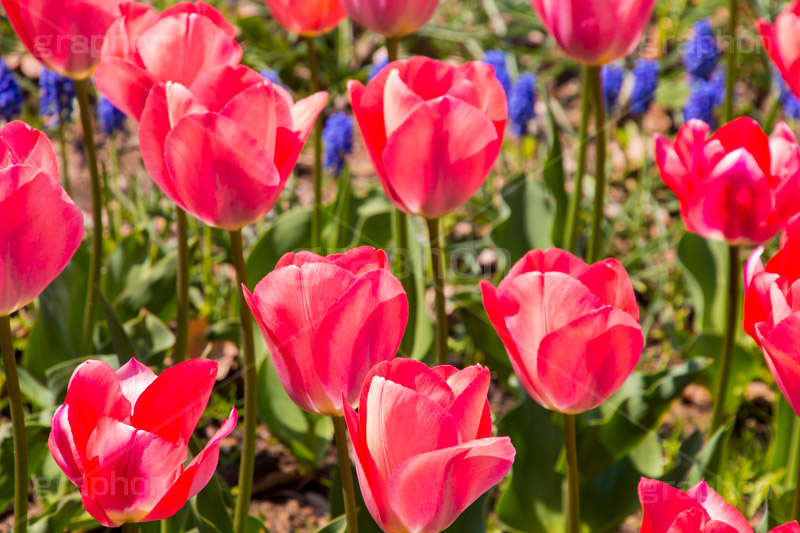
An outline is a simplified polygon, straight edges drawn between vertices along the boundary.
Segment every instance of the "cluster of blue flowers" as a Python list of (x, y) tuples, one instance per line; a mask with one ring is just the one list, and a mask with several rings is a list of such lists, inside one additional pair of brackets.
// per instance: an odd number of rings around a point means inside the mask
[(322, 134), (322, 138), (324, 149), (324, 167), (330, 172), (334, 174), (339, 174), (342, 170), (347, 156), (351, 154), (353, 150), (353, 118), (343, 112), (338, 112), (331, 115), (325, 123)]
[(535, 117), (534, 107), (536, 99), (536, 91), (537, 79), (534, 74), (527, 72), (520, 74), (516, 82), (512, 81), (507, 65), (507, 60), (505, 52), (498, 50), (491, 50), (486, 52), (483, 61), (494, 67), (496, 76), (505, 90), (508, 101), (509, 122), (512, 133), (519, 137), (529, 134), (530, 121)]
[(786, 117), (796, 120), (800, 120), (800, 101), (789, 88), (784, 81), (780, 73), (774, 70), (773, 74), (773, 78), (778, 85), (780, 91), (779, 102), (783, 108), (784, 113)]
[(0, 57), (0, 115), (5, 121), (9, 121), (13, 120), (20, 115), (22, 111), (23, 99), (22, 92), (11, 71), (4, 60)]
[(273, 83), (280, 83), (279, 79), (279, 75), (278, 71), (269, 69), (265, 69), (260, 72), (261, 76), (266, 79)]
[(369, 71), (368, 80), (370, 81), (374, 78), (389, 64), (388, 57), (383, 57), (371, 65)]
[[(640, 58), (636, 62), (631, 72), (633, 79), (633, 85), (630, 97), (630, 108), (633, 113), (640, 114), (646, 113), (654, 101), (658, 85), (660, 65), (658, 61)], [(621, 92), (625, 76), (625, 69), (620, 64), (608, 64), (601, 69), (601, 80), (606, 110), (610, 111), (618, 102)]]
[(106, 98), (101, 96), (98, 103), (97, 114), (99, 123), (104, 134), (110, 135), (123, 129), (126, 116), (123, 112), (118, 109)]
[(57, 126), (62, 120), (69, 122), (72, 118), (75, 89), (73, 82), (69, 79), (43, 68), (41, 72), (39, 83), (40, 95), (40, 115), (45, 119), (44, 124), (45, 128), (52, 128)]
[(721, 71), (717, 71), (709, 80), (699, 79), (693, 79), (690, 84), (690, 93), (683, 110), (685, 120), (696, 119), (702, 120), (708, 124), (713, 128), (716, 124), (715, 110), (724, 103), (725, 91), (725, 74)]
[(602, 67), (601, 72), (601, 79), (605, 103), (606, 111), (610, 110), (615, 106), (621, 92), (625, 71), (619, 64), (609, 64)]
[(694, 24), (692, 37), (687, 43), (683, 51), (683, 64), (690, 77), (690, 93), (683, 110), (684, 120), (698, 119), (704, 121), (713, 128), (716, 124), (715, 112), (717, 108), (723, 104), (725, 91), (725, 76), (722, 70), (717, 69), (720, 52), (715, 34), (709, 19), (702, 19)]

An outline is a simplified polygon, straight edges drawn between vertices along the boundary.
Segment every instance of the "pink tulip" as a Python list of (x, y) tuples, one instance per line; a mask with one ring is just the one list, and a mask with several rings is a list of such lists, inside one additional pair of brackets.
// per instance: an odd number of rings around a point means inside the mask
[(340, 0), (265, 0), (268, 7), (274, 18), (287, 30), (305, 37), (311, 37), (323, 34), (333, 30), (346, 17), (347, 13)]
[(797, 385), (800, 381), (800, 350), (797, 341), (800, 330), (800, 248), (800, 217), (795, 217), (787, 226), (782, 236), (780, 250), (767, 264), (765, 268), (760, 259), (764, 249), (760, 246), (749, 257), (745, 266), (744, 328), (760, 345), (773, 376), (793, 409), (800, 415), (800, 390)]
[(508, 437), (491, 437), (491, 416), (487, 396), (490, 380), (490, 371), (477, 364), (460, 371), (447, 365), (431, 368), (411, 359), (400, 358), (375, 365), (364, 381), (358, 414), (348, 404), (345, 408), (346, 421), (355, 452), (356, 468), (363, 498), (372, 517), (386, 533), (435, 533), (446, 529), (475, 500), (503, 479), (513, 465), (515, 450)]
[(655, 0), (532, 0), (532, 4), (538, 13), (545, 27), (569, 56), (584, 64), (596, 66), (613, 62), (630, 54), (637, 46), (653, 11)]
[(421, 27), (428, 22), (439, 4), (439, 0), (411, 0), (400, 2), (389, 2), (381, 0), (341, 0), (349, 15), (358, 23), (376, 33), (389, 37), (402, 37), (415, 32)]
[(531, 397), (545, 408), (564, 413), (577, 414), (597, 407), (621, 386), (636, 366), (643, 348), (643, 335), (638, 321), (639, 311), (634, 292), (626, 271), (616, 260), (610, 259), (590, 265), (562, 250), (552, 249), (547, 251), (533, 250), (517, 262), (497, 288), (485, 281), (481, 283), (484, 305), (490, 320), (504, 343), (517, 376)]
[(790, 89), (796, 95), (800, 96), (800, 1), (796, 0), (787, 5), (779, 15), (773, 25), (762, 19), (758, 20), (756, 24), (762, 38), (764, 47)]
[(229, 417), (207, 443), (205, 448), (186, 465), (188, 442), (209, 400), (217, 375), (217, 363), (206, 359), (189, 360), (167, 369), (159, 376), (133, 358), (116, 372), (104, 362), (90, 359), (77, 367), (70, 381), (65, 401), (55, 413), (48, 445), (53, 458), (66, 475), (80, 490), (84, 506), (91, 516), (107, 527), (116, 527), (126, 522), (140, 522), (165, 519), (173, 515), (211, 480), (218, 462), (220, 441), (230, 434), (238, 421), (235, 407)]
[(779, 123), (769, 138), (751, 118), (740, 118), (724, 126), (709, 137), (710, 126), (698, 120), (691, 120), (681, 128), (674, 143), (657, 134), (655, 138), (657, 163), (664, 183), (674, 191), (680, 201), (682, 217), (688, 230), (710, 239), (726, 241), (732, 244), (761, 243), (775, 235), (800, 208), (800, 149), (792, 132), (784, 123)]
[[(741, 514), (703, 481), (698, 484), (685, 493), (665, 483), (655, 480), (643, 478), (639, 485), (639, 497), (643, 510), (643, 521), (640, 533), (753, 533), (753, 529)], [(786, 526), (773, 530), (773, 533), (789, 533)]]
[(342, 416), (343, 401), (356, 406), (364, 377), (375, 364), (395, 358), (408, 318), (408, 301), (401, 284), (389, 271), (385, 252), (368, 247), (360, 247), (345, 253), (322, 257), (310, 252), (290, 253), (282, 257), (275, 269), (258, 284), (252, 294), (244, 287), (245, 298), (262, 332), (280, 380), (294, 402), (307, 412)]
[(327, 93), (321, 92), (294, 103), (287, 91), (246, 67), (221, 66), (206, 72), (189, 87), (176, 82), (161, 83), (152, 89), (142, 114), (139, 137), (142, 155), (146, 168), (164, 193), (180, 207), (207, 224), (227, 230), (237, 230), (262, 218), (270, 211), (284, 186), (317, 117), (327, 102)]
[(100, 59), (100, 53), (106, 31), (119, 16), (121, 0), (0, 0), (5, 10), (11, 24), (21, 41), (32, 54), (49, 69), (69, 78), (80, 80), (90, 77)]
[(23, 122), (15, 121), (0, 128), (0, 219), (0, 311), (0, 316), (9, 315), (33, 301), (64, 269), (80, 245), (84, 234), (83, 215), (60, 185), (56, 157), (49, 139), (41, 132), (33, 129)]
[(124, 3), (121, 7), (122, 16), (112, 24), (103, 43), (102, 58), (94, 77), (97, 88), (119, 109), (135, 120), (139, 120), (151, 88), (159, 83), (176, 82), (189, 88), (199, 76), (213, 68), (222, 65), (238, 66), (243, 53), (235, 38), (235, 30), (218, 11), (203, 1), (179, 3), (158, 14), (149, 6), (134, 2)]
[(348, 88), (352, 107), (377, 174), (388, 197), (398, 208), (408, 213), (435, 218), (452, 211), (467, 201), (482, 185), (498, 156), (507, 118), (506, 95), (491, 66), (478, 61), (456, 66), (423, 57), (415, 57), (405, 61), (392, 62), (365, 87), (357, 81), (349, 81)]

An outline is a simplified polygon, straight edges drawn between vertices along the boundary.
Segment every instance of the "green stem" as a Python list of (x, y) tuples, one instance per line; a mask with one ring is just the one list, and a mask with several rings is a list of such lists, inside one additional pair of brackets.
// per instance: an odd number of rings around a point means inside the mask
[(729, 30), (731, 41), (730, 48), (728, 52), (728, 61), (726, 77), (726, 88), (723, 112), (723, 117), (725, 124), (733, 119), (733, 106), (735, 79), (737, 70), (738, 56), (738, 50), (736, 34), (739, 16), (739, 0), (730, 0), (729, 8), (730, 12), (730, 25)]
[(606, 182), (605, 167), (606, 161), (605, 108), (600, 69), (595, 67), (590, 70), (592, 76), (591, 87), (594, 98), (595, 136), (596, 160), (595, 195), (593, 209), (591, 235), (587, 256), (589, 264), (598, 260), (603, 237), (603, 231), (602, 224), (604, 216), (604, 207), (606, 192)]
[(346, 423), (344, 417), (334, 416), (332, 418), (334, 426), (338, 460), (340, 471), (347, 526), (347, 533), (358, 533), (358, 525), (354, 484), (350, 462), (348, 447)]
[[(400, 282), (406, 294), (410, 297), (415, 289), (413, 282), (409, 244), (408, 227), (409, 223), (407, 214), (403, 212), (398, 208), (394, 208), (395, 253), (393, 260), (393, 272)], [(406, 331), (401, 342), (401, 353), (405, 356), (410, 356), (413, 350), (414, 342), (413, 336)]]
[(579, 533), (580, 529), (579, 477), (577, 454), (576, 424), (575, 415), (564, 414), (564, 431), (567, 465), (568, 501), (567, 524), (567, 533)]
[(122, 532), (125, 533), (137, 533), (138, 531), (138, 524), (136, 523), (126, 523), (122, 525)]
[(60, 147), (62, 166), (63, 167), (61, 171), (62, 175), (62, 180), (64, 188), (68, 194), (71, 194), (71, 182), (69, 174), (68, 155), (68, 149), (64, 124), (65, 124), (65, 120), (59, 120), (58, 129), (58, 135)]
[(714, 403), (711, 420), (710, 434), (714, 433), (722, 424), (725, 413), (725, 404), (730, 376), (736, 335), (738, 327), (738, 316), (741, 269), (740, 252), (740, 245), (729, 245), (729, 288), (726, 312), (726, 327), (724, 340), (718, 368), (718, 376), (713, 399)]
[(399, 38), (395, 37), (387, 37), (386, 42), (388, 61), (391, 62), (398, 60), (399, 56)]
[(189, 314), (189, 278), (190, 264), (188, 234), (188, 225), (187, 214), (181, 208), (176, 206), (176, 218), (178, 247), (177, 270), (177, 291), (176, 295), (177, 305), (177, 318), (176, 341), (172, 357), (174, 365), (187, 359), (188, 344)]
[(2, 316), (0, 320), (0, 348), (6, 379), (6, 384), (11, 414), (13, 438), (15, 478), (14, 503), (14, 532), (19, 533), (25, 533), (27, 529), (28, 489), (28, 461), (22, 396), (20, 389), (9, 316)]
[(436, 329), (436, 360), (439, 365), (447, 364), (448, 358), (448, 337), (449, 333), (444, 294), (445, 276), (444, 260), (440, 235), (439, 218), (426, 219), (428, 226), (430, 242), (430, 252), (435, 293)]
[(586, 168), (586, 158), (588, 139), (588, 126), (591, 110), (592, 81), (595, 77), (591, 70), (598, 68), (585, 66), (583, 70), (583, 78), (581, 100), (581, 113), (577, 151), (577, 166), (572, 194), (569, 201), (565, 229), (564, 240), (567, 252), (576, 252), (578, 232), (578, 221), (583, 190), (583, 184)]
[(257, 372), (255, 360), (253, 329), (250, 310), (245, 302), (243, 288), (247, 282), (241, 229), (230, 232), (233, 261), (235, 267), (239, 298), (240, 316), (242, 332), (242, 354), (244, 374), (244, 429), (238, 487), (238, 494), (235, 508), (234, 529), (235, 533), (246, 533), (252, 488), (255, 457), (257, 393)]
[[(322, 120), (319, 119), (315, 122), (313, 134), (314, 155), (313, 182), (314, 205), (312, 219), (311, 247), (314, 252), (324, 254), (324, 250), (321, 249), (322, 189), (322, 131), (323, 127)], [(312, 93), (316, 93), (320, 91), (319, 71), (317, 55), (313, 37), (307, 37), (309, 67), (311, 71), (311, 81)]]
[(213, 311), (216, 300), (216, 289), (213, 278), (213, 228), (208, 225), (204, 225), (203, 232), (203, 285), (206, 292), (205, 303), (205, 314), (208, 315)]
[(81, 121), (84, 137), (87, 162), (91, 178), (92, 216), (93, 222), (91, 259), (84, 312), (84, 317), (81, 341), (81, 355), (91, 355), (96, 305), (97, 300), (96, 291), (99, 286), (102, 263), (103, 239), (101, 181), (99, 173), (93, 134), (93, 128), (89, 100), (89, 89), (88, 80), (74, 80), (76, 93), (79, 104)]
[[(790, 517), (791, 519), (800, 521), (800, 457), (798, 457), (797, 473), (795, 483), (795, 489), (793, 497), (792, 509)], [(800, 446), (798, 446), (798, 450), (800, 450)]]

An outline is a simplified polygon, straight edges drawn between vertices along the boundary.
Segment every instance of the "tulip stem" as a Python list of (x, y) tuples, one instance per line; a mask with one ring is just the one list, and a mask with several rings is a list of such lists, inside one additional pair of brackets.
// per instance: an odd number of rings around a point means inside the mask
[(587, 254), (587, 259), (590, 264), (598, 260), (603, 239), (603, 231), (602, 224), (604, 216), (604, 209), (606, 182), (605, 168), (606, 160), (606, 146), (605, 123), (606, 119), (604, 98), (601, 77), (601, 70), (595, 67), (590, 69), (591, 78), (591, 88), (594, 98), (596, 165), (595, 192), (592, 220), (592, 231)]
[(1, 316), (0, 321), (0, 348), (5, 374), (7, 391), (12, 422), (15, 477), (14, 506), (14, 532), (19, 533), (25, 533), (27, 529), (28, 489), (28, 468), (27, 449), (23, 408), (15, 355), (9, 316)]
[(81, 355), (91, 355), (96, 305), (97, 299), (96, 292), (99, 286), (102, 263), (103, 234), (102, 215), (102, 189), (96, 154), (89, 100), (89, 90), (88, 79), (74, 81), (80, 112), (81, 123), (83, 131), (87, 162), (89, 168), (91, 181), (92, 213), (93, 224), (91, 258), (84, 313), (83, 327), (81, 339)]
[(440, 233), (440, 218), (426, 219), (428, 226), (430, 241), (430, 251), (435, 294), (436, 328), (436, 360), (438, 365), (447, 364), (448, 356), (448, 337), (449, 331), (446, 311), (444, 290), (445, 280), (445, 271)]
[(124, 523), (122, 526), (122, 532), (125, 533), (137, 533), (138, 531), (138, 524), (136, 523)]
[(583, 78), (581, 100), (581, 115), (579, 127), (577, 166), (572, 194), (569, 200), (564, 239), (567, 251), (576, 252), (578, 232), (578, 222), (583, 189), (583, 180), (585, 175), (588, 138), (588, 126), (591, 110), (592, 81), (594, 77), (592, 70), (598, 67), (585, 66), (583, 70)]
[(714, 433), (722, 424), (725, 413), (725, 406), (738, 324), (739, 293), (741, 281), (741, 272), (740, 249), (739, 245), (729, 245), (729, 290), (726, 311), (726, 327), (722, 350), (718, 366), (718, 375), (713, 399), (714, 403), (711, 420), (710, 434)]
[[(791, 519), (800, 521), (800, 456), (798, 459), (796, 479), (795, 482), (795, 488), (791, 512)], [(800, 445), (798, 445), (798, 449), (800, 450)]]
[(579, 533), (580, 529), (579, 479), (577, 452), (576, 425), (576, 415), (564, 414), (564, 433), (567, 464), (568, 501), (567, 514), (567, 533)]
[(242, 354), (244, 377), (244, 433), (241, 451), (241, 459), (238, 486), (238, 493), (235, 510), (234, 529), (235, 533), (246, 533), (252, 489), (255, 456), (257, 393), (257, 372), (255, 360), (253, 329), (251, 314), (244, 298), (244, 291), (247, 281), (241, 230), (230, 231), (233, 262), (235, 267), (238, 290), (242, 336)]
[(186, 360), (188, 347), (189, 298), (189, 263), (188, 226), (187, 213), (180, 208), (176, 206), (176, 218), (178, 247), (177, 270), (177, 319), (176, 340), (172, 358), (174, 365)]
[(58, 129), (58, 134), (62, 167), (61, 172), (63, 185), (68, 195), (71, 195), (71, 181), (69, 176), (67, 144), (63, 117), (59, 120)]
[(332, 417), (334, 426), (337, 455), (339, 465), (346, 519), (348, 533), (358, 533), (358, 525), (354, 483), (350, 463), (346, 424), (344, 417), (338, 416)]
[(739, 14), (739, 0), (730, 0), (729, 11), (730, 9), (730, 26), (729, 30), (731, 39), (728, 54), (728, 60), (726, 76), (726, 90), (723, 111), (723, 117), (725, 124), (733, 119), (733, 108), (735, 77), (737, 69), (738, 57), (738, 50), (736, 32), (738, 24)]
[(399, 54), (399, 38), (395, 37), (386, 37), (387, 58), (390, 63), (398, 60)]
[[(314, 205), (313, 209), (312, 218), (311, 247), (315, 253), (325, 254), (321, 247), (322, 189), (322, 135), (323, 125), (320, 118), (315, 122), (313, 135), (314, 151), (313, 184)], [(309, 67), (311, 72), (311, 83), (312, 93), (317, 94), (320, 90), (319, 71), (318, 62), (314, 39), (313, 37), (307, 37)]]

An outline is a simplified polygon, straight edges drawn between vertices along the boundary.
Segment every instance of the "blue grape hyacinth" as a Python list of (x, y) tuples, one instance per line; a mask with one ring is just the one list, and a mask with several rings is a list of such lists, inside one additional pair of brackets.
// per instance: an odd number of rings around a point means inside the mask
[(123, 129), (126, 116), (123, 112), (118, 109), (106, 98), (101, 96), (98, 103), (97, 111), (98, 119), (102, 132), (106, 135), (110, 135)]
[(658, 61), (643, 59), (638, 59), (632, 71), (634, 77), (634, 81), (631, 98), (631, 108), (632, 112), (639, 114), (645, 113), (654, 101), (658, 82), (658, 77), (660, 66)]
[(619, 97), (622, 87), (624, 79), (624, 70), (621, 66), (614, 64), (610, 64), (602, 67), (601, 74), (601, 78), (606, 110), (612, 109), (615, 105)]
[(710, 19), (702, 19), (694, 24), (693, 29), (693, 35), (686, 44), (683, 54), (683, 64), (686, 70), (693, 78), (698, 79), (709, 80), (714, 72), (716, 68), (720, 54), (718, 43)]
[(779, 102), (783, 109), (785, 117), (796, 120), (800, 119), (800, 100), (788, 87), (778, 71), (773, 70), (773, 76), (780, 92), (779, 95)]
[(483, 62), (494, 67), (496, 77), (503, 87), (508, 99), (512, 89), (512, 82), (510, 74), (508, 70), (506, 54), (501, 50), (490, 50), (485, 52)]
[(323, 129), (322, 138), (324, 149), (324, 165), (327, 170), (334, 174), (338, 174), (343, 170), (345, 159), (353, 152), (353, 118), (343, 112), (337, 112), (330, 116), (326, 122)]
[(699, 119), (709, 124), (712, 128), (716, 128), (715, 110), (724, 103), (725, 90), (724, 83), (725, 77), (722, 72), (717, 72), (709, 80), (699, 79), (695, 79), (690, 85), (690, 93), (683, 110), (684, 120), (687, 121), (694, 119)]
[(370, 81), (374, 78), (387, 66), (389, 62), (387, 57), (383, 57), (371, 65), (369, 70), (368, 81)]
[(9, 68), (4, 60), (0, 57), (0, 115), (6, 121), (11, 121), (18, 117), (22, 112), (23, 98), (20, 88), (12, 72)]
[(73, 81), (54, 72), (43, 68), (41, 72), (39, 83), (40, 95), (40, 114), (44, 119), (45, 128), (52, 128), (57, 126), (63, 121), (67, 122), (71, 121), (73, 109), (73, 104), (76, 93)]
[(529, 124), (535, 115), (534, 107), (536, 98), (536, 87), (537, 79), (535, 75), (528, 72), (523, 72), (519, 77), (513, 86), (509, 95), (509, 119), (512, 133), (519, 137), (526, 135), (529, 130)]

